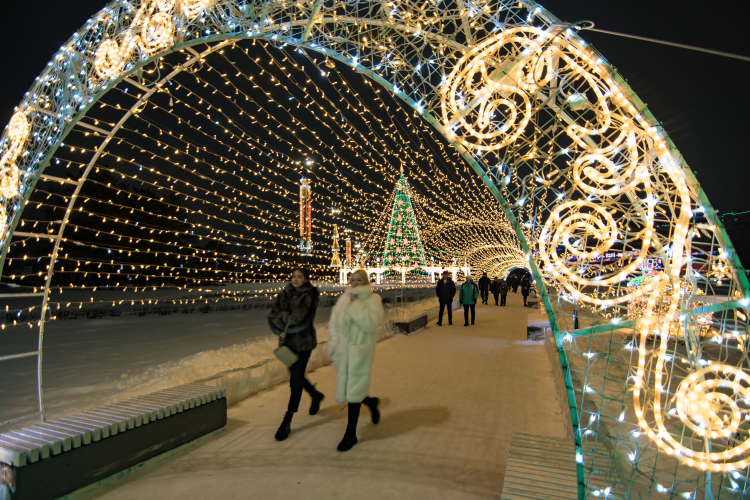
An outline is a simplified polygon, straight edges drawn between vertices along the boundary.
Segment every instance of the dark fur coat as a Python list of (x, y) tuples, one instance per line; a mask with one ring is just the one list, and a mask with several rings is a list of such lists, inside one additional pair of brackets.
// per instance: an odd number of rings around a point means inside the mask
[(298, 288), (289, 284), (275, 297), (268, 319), (272, 332), (278, 336), (282, 335), (287, 324), (289, 322), (285, 344), (295, 352), (314, 349), (317, 345), (316, 331), (313, 324), (314, 319), (319, 300), (319, 291), (308, 281)]

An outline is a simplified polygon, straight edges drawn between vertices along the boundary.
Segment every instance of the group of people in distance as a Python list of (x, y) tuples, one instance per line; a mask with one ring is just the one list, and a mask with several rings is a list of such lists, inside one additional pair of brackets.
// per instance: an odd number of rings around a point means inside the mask
[[(478, 297), (484, 304), (488, 304), (490, 291), (495, 299), (495, 305), (506, 306), (507, 293), (511, 289), (516, 294), (520, 285), (524, 306), (526, 306), (531, 287), (531, 283), (528, 274), (520, 279), (515, 275), (510, 275), (507, 281), (501, 278), (495, 277), (491, 280), (485, 271), (476, 285), (471, 276), (466, 276), (465, 283), (459, 288), (459, 302), (464, 308), (465, 326), (473, 325), (475, 321), (475, 307)], [(448, 323), (452, 326), (452, 305), (457, 289), (449, 271), (444, 271), (436, 286), (436, 294), (439, 300), (440, 307), (437, 325), (442, 326), (444, 312), (447, 307)]]

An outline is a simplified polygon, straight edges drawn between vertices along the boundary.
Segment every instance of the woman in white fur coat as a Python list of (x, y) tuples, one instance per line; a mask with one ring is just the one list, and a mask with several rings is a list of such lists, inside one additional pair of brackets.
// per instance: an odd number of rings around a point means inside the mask
[(364, 269), (358, 269), (352, 275), (350, 281), (351, 287), (340, 296), (332, 311), (329, 323), (328, 355), (332, 358), (337, 375), (337, 388), (335, 398), (338, 403), (348, 402), (348, 424), (344, 437), (337, 447), (338, 451), (347, 451), (357, 443), (356, 428), (362, 402), (370, 409), (373, 423), (378, 424), (380, 417), (378, 407), (379, 399), (368, 396), (377, 339), (376, 331), (383, 317), (382, 299), (378, 294), (374, 294), (370, 285), (367, 273)]

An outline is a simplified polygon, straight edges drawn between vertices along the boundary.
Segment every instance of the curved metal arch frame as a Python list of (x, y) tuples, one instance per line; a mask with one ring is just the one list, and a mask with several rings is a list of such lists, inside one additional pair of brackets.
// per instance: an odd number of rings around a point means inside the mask
[[(477, 173), (499, 201), (517, 236), (537, 281), (553, 328), (564, 373), (576, 436), (576, 446), (580, 451), (581, 442), (572, 383), (562, 343), (562, 333), (557, 329), (553, 312), (540, 270), (532, 255), (522, 227), (508, 201), (504, 198), (486, 165), (458, 141), (441, 120), (425, 109), (424, 105), (407, 95), (395, 84), (371, 68), (366, 68), (350, 55), (336, 52), (329, 48), (307, 41), (315, 24), (348, 21), (356, 25), (365, 23), (390, 29), (400, 29), (409, 34), (409, 25), (389, 22), (382, 20), (341, 16), (318, 17), (322, 6), (321, 0), (316, 0), (309, 17), (290, 23), (269, 24), (260, 32), (223, 32), (216, 30), (218, 34), (201, 37), (178, 43), (138, 63), (127, 66), (117, 79), (105, 82), (88, 99), (88, 104), (79, 108), (74, 114), (58, 112), (57, 117), (66, 125), (56, 127), (53, 132), (59, 131), (49, 147), (43, 158), (38, 154), (25, 162), (27, 175), (18, 190), (23, 196), (19, 204), (14, 198), (6, 199), (6, 205), (12, 214), (12, 220), (3, 236), (3, 249), (0, 258), (0, 271), (4, 262), (9, 241), (12, 237), (23, 206), (47, 163), (67, 134), (87, 112), (94, 103), (106, 93), (112, 84), (122, 80), (138, 68), (168, 53), (197, 44), (215, 41), (226, 44), (236, 39), (253, 38), (292, 44), (318, 52), (341, 61), (379, 83), (413, 108), (440, 133), (445, 136)], [(667, 135), (660, 129), (660, 136), (668, 143), (668, 153), (680, 168), (687, 185), (697, 197), (715, 234), (726, 254), (744, 298), (725, 305), (728, 307), (747, 307), (750, 286), (726, 232), (691, 171)], [(649, 123), (658, 123), (618, 73), (610, 70), (610, 75)], [(559, 20), (529, 0), (520, 0), (523, 5), (550, 26), (559, 25)], [(57, 250), (63, 238), (64, 222), (57, 236), (44, 292), (43, 307), (47, 305), (48, 291)], [(43, 415), (41, 372), (43, 328), (46, 309), (43, 309), (40, 331), (38, 364), (40, 411)], [(8, 152), (19, 147), (14, 141), (11, 129), (6, 129), (0, 144), (4, 159)], [(424, 31), (423, 36), (430, 36), (441, 43), (452, 46), (457, 52), (464, 52), (472, 48)], [(278, 36), (290, 27), (305, 25), (302, 38)], [(109, 136), (113, 136), (122, 124), (142, 103), (140, 99), (121, 120)], [(32, 112), (55, 114), (22, 103), (20, 113)], [(91, 160), (76, 189), (77, 195), (95, 159)], [(106, 139), (94, 155), (98, 157), (106, 146)], [(66, 222), (75, 199), (75, 195), (71, 200), (65, 218)], [(582, 471), (579, 463), (579, 488), (582, 483)], [(57, 54), (56, 59), (66, 56), (66, 49)], [(78, 54), (72, 59), (86, 58)], [(155, 85), (148, 96), (157, 91)], [(215, 27), (227, 28), (217, 22)]]
[[(203, 44), (217, 42), (208, 49), (195, 55), (176, 69), (152, 84), (150, 89), (138, 84), (145, 94), (134, 103), (107, 134), (87, 165), (78, 181), (68, 204), (58, 232), (54, 237), (54, 242), (42, 297), (42, 312), (39, 328), (38, 350), (25, 354), (37, 356), (37, 383), (39, 414), (43, 422), (45, 417), (43, 389), (43, 342), (50, 287), (60, 245), (65, 239), (63, 235), (80, 190), (95, 163), (111, 140), (130, 117), (171, 79), (208, 55), (239, 40), (254, 39), (278, 44), (286, 43), (317, 52), (341, 62), (372, 79), (391, 92), (417, 112), (452, 144), (479, 175), (502, 206), (513, 227), (526, 254), (528, 268), (534, 266), (534, 260), (529, 258), (531, 252), (510, 206), (499, 192), (486, 171), (466, 148), (451, 139), (441, 122), (423, 109), (417, 102), (397, 90), (397, 86), (375, 72), (355, 63), (349, 57), (298, 39), (253, 33), (252, 35), (216, 35), (197, 39), (174, 45), (133, 66), (116, 78), (109, 79), (100, 92), (70, 121), (44, 159), (40, 162), (43, 166), (25, 191), (22, 203), (24, 206), (47, 165), (67, 136), (110, 89), (134, 75), (138, 70), (169, 54)], [(13, 236), (22, 211), (18, 210), (15, 214), (0, 255), (0, 275), (3, 269), (9, 241)], [(282, 31), (293, 23), (269, 26), (268, 32)], [(338, 19), (362, 24), (362, 19), (348, 17)], [(468, 48), (462, 45), (453, 44), (456, 49), (463, 51)], [(368, 23), (378, 27), (386, 24), (381, 21)], [(396, 26), (406, 31), (409, 26), (401, 24)], [(442, 37), (435, 37), (439, 42), (450, 42)], [(543, 295), (545, 301), (550, 302), (544, 290)], [(543, 281), (539, 278), (540, 292)], [(322, 22), (335, 20), (323, 18)], [(550, 321), (554, 321), (554, 316), (550, 314)], [(547, 311), (552, 310), (548, 302)]]
[[(197, 53), (187, 61), (152, 85), (151, 89), (141, 86), (145, 93), (122, 117), (105, 137), (86, 166), (79, 180), (67, 206), (53, 249), (43, 294), (42, 309), (43, 313), (40, 321), (38, 355), (38, 387), (39, 409), (43, 421), (44, 415), (42, 365), (45, 316), (48, 305), (49, 292), (60, 244), (64, 239), (63, 235), (71, 213), (76, 202), (82, 186), (98, 159), (104, 151), (109, 143), (129, 118), (156, 93), (160, 91), (164, 84), (199, 61), (207, 55), (221, 49), (232, 42), (227, 41), (218, 43), (201, 53)], [(70, 126), (69, 132), (86, 113), (82, 113)], [(119, 78), (117, 83), (129, 77), (130, 73)], [(103, 95), (93, 101), (91, 105), (95, 104)], [(168, 54), (163, 52), (159, 57)], [(146, 61), (144, 66), (152, 61)]]

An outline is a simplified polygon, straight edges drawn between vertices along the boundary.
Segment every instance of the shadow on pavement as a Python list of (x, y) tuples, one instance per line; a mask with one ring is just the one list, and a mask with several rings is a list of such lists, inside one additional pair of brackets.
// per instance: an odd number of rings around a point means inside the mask
[(420, 427), (434, 427), (439, 425), (448, 420), (450, 413), (448, 407), (442, 406), (436, 406), (432, 407), (408, 409), (390, 414), (386, 412), (382, 412), (380, 424), (374, 425), (370, 424), (368, 427), (358, 429), (358, 435), (360, 435), (362, 441), (367, 440), (374, 440), (387, 439), (408, 433)]

